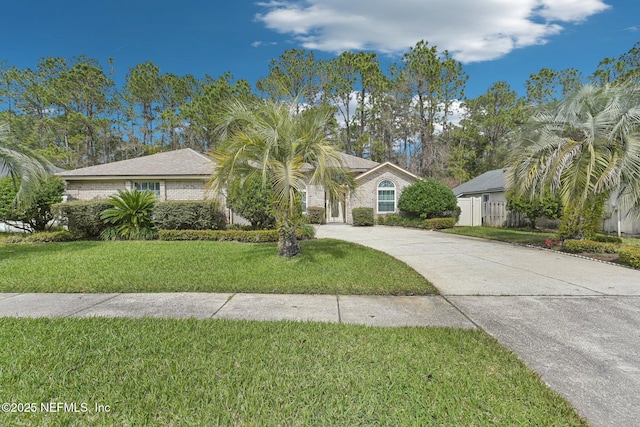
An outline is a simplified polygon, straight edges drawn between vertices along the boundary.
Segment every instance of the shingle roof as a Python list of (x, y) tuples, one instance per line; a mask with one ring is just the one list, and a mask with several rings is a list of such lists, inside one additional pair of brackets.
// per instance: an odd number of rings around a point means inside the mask
[[(353, 172), (358, 173), (365, 172), (380, 165), (380, 163), (370, 160), (358, 157), (344, 153), (340, 152), (339, 154), (342, 160), (344, 167), (349, 170)], [(313, 167), (307, 163), (302, 169), (306, 171), (313, 170)]]
[(94, 178), (103, 178), (129, 176), (201, 176), (206, 177), (212, 174), (215, 165), (210, 158), (191, 149), (187, 148), (174, 151), (161, 153), (120, 161), (62, 172), (57, 175), (65, 179)]
[(456, 196), (466, 195), (465, 194), (497, 192), (504, 191), (505, 189), (505, 178), (508, 170), (506, 167), (502, 169), (498, 169), (486, 172), (473, 179), (454, 188), (453, 191)]

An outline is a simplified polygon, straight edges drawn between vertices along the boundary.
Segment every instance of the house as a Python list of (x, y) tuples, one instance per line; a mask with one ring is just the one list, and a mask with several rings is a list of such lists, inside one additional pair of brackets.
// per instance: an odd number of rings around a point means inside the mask
[[(506, 177), (508, 168), (489, 171), (453, 189), (454, 193), (457, 197), (462, 210), (461, 219), (465, 217), (465, 210), (468, 217), (472, 216), (469, 212), (475, 198), (481, 198), (481, 211), (480, 215), (482, 219), (477, 225), (483, 224), (501, 225), (496, 222), (507, 220), (508, 214), (506, 210)], [(602, 223), (602, 231), (611, 234), (623, 234), (636, 235), (640, 234), (640, 222), (635, 218), (634, 213), (623, 212), (619, 210), (615, 200), (615, 194), (605, 204), (605, 213)]]
[(506, 184), (506, 176), (509, 169), (505, 168), (488, 171), (476, 177), (471, 180), (456, 187), (452, 190), (457, 198), (476, 197), (480, 197), (483, 202), (506, 202), (505, 190)]
[[(149, 190), (154, 192), (159, 200), (201, 200), (207, 197), (206, 184), (214, 170), (215, 164), (210, 158), (191, 149), (187, 148), (142, 157), (57, 173), (66, 183), (66, 200), (81, 200), (104, 199), (114, 194), (119, 190), (130, 189)], [(341, 156), (347, 169), (353, 173), (358, 186), (350, 192), (345, 201), (332, 200), (323, 187), (315, 185), (308, 185), (304, 192), (303, 210), (312, 206), (325, 207), (327, 222), (352, 223), (352, 209), (356, 207), (372, 207), (375, 214), (398, 213), (397, 203), (402, 190), (408, 185), (414, 182), (418, 177), (389, 162), (380, 163), (342, 153)], [(230, 222), (237, 222), (239, 218), (228, 212)]]

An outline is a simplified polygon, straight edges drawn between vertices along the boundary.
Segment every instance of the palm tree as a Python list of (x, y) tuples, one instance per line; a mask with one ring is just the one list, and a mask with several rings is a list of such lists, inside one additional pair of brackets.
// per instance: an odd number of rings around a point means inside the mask
[(23, 205), (31, 201), (34, 196), (40, 182), (50, 173), (52, 166), (48, 161), (25, 147), (11, 142), (8, 133), (8, 128), (6, 124), (0, 124), (0, 171), (5, 173), (12, 177), (15, 181), (20, 180), (19, 189), (16, 196), (16, 201), (19, 205)]
[(300, 217), (300, 195), (305, 186), (305, 171), (311, 173), (310, 184), (321, 184), (333, 197), (344, 198), (346, 191), (352, 184), (349, 173), (344, 167), (339, 153), (331, 143), (331, 132), (332, 114), (327, 110), (313, 109), (296, 114), (296, 102), (284, 103), (271, 100), (263, 100), (253, 104), (244, 104), (238, 101), (230, 102), (224, 111), (222, 124), (218, 129), (223, 142), (213, 155), (217, 165), (209, 185), (216, 193), (232, 185), (241, 185), (253, 177), (259, 178), (264, 185), (271, 188), (275, 196), (272, 205), (272, 211), (277, 220), (279, 231), (278, 251), (281, 256), (292, 257), (302, 252), (296, 237), (295, 228)]
[(609, 194), (617, 195), (620, 206), (628, 211), (640, 207), (640, 88), (630, 85), (612, 85), (594, 86), (585, 85), (568, 97), (546, 110), (539, 111), (532, 117), (531, 126), (520, 146), (514, 149), (507, 184), (521, 194), (530, 197), (540, 196), (547, 192), (559, 194), (565, 206), (584, 208), (595, 200), (602, 200)]

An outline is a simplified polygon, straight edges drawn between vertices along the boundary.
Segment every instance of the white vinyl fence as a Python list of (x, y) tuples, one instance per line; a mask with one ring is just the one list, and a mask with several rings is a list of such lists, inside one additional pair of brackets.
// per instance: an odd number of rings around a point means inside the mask
[(461, 209), (460, 219), (456, 225), (461, 226), (482, 226), (499, 227), (515, 227), (523, 225), (523, 219), (520, 215), (510, 213), (506, 207), (506, 202), (482, 202), (480, 197), (472, 197), (468, 198), (458, 198), (458, 205)]

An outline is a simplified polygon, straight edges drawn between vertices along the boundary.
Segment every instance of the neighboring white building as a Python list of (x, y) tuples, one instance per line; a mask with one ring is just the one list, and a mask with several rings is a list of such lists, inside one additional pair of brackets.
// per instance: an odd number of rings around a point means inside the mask
[[(114, 194), (119, 190), (135, 188), (154, 191), (159, 200), (203, 200), (206, 195), (206, 184), (213, 172), (215, 165), (210, 158), (191, 149), (190, 148), (173, 151), (58, 173), (66, 182), (66, 200), (81, 200), (104, 199)], [(345, 167), (354, 174), (358, 186), (350, 192), (345, 202), (331, 199), (325, 189), (316, 185), (309, 185), (306, 190), (304, 207), (316, 206), (325, 208), (327, 222), (341, 222), (352, 223), (352, 209), (356, 207), (372, 207), (376, 215), (399, 212), (397, 205), (400, 194), (405, 187), (415, 181), (418, 177), (388, 162), (383, 164), (341, 153)]]

